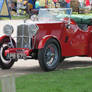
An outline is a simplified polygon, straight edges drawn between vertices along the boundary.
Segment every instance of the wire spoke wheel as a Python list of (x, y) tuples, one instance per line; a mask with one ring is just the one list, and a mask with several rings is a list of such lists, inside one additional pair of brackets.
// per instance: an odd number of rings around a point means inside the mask
[(40, 49), (38, 53), (38, 57), (39, 63), (41, 67), (44, 71), (51, 71), (55, 69), (56, 69), (56, 68), (60, 61), (61, 57), (61, 49), (59, 43), (57, 42), (58, 41), (52, 38), (48, 40), (47, 41), (44, 47), (45, 48)]
[(51, 66), (55, 64), (58, 58), (58, 52), (57, 48), (54, 44), (50, 44), (50, 46), (49, 44), (45, 50), (45, 58), (44, 59), (46, 60), (46, 64), (49, 66)]
[[(10, 46), (10, 42), (9, 37), (5, 37), (7, 38), (4, 38), (0, 47), (0, 65), (2, 69), (10, 69), (14, 63), (16, 61), (13, 59), (9, 58), (6, 56), (5, 55), (5, 50), (9, 49), (7, 48), (12, 48)], [(13, 41), (13, 45), (15, 46), (14, 39)]]

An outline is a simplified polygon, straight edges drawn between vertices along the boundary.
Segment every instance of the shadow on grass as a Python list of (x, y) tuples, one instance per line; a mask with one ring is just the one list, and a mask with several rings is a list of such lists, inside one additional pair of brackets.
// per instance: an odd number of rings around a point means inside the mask
[[(92, 66), (92, 62), (90, 61), (64, 61), (62, 64), (61, 62), (57, 68), (57, 70), (64, 69), (71, 69), (80, 68)], [(36, 72), (35, 73), (39, 72), (43, 72), (43, 70), (39, 67), (41, 66), (34, 66), (32, 67), (18, 67), (11, 69), (14, 71), (18, 73), (31, 73), (34, 72), (32, 73)]]
[[(32, 68), (32, 66), (28, 67), (24, 66), (26, 67), (22, 66), (24, 67), (20, 66), (22, 67), (14, 67), (8, 70), (2, 70), (0, 71), (0, 75), (14, 74), (19, 76), (22, 75), (33, 73), (39, 73), (44, 72), (40, 67), (38, 64), (37, 66), (33, 66)], [(71, 69), (82, 68), (92, 66), (92, 62), (90, 61), (72, 61), (66, 60), (62, 63), (60, 63), (56, 70), (67, 69)]]
[(92, 66), (92, 62), (90, 61), (70, 61), (66, 60), (68, 61), (63, 61), (58, 67), (57, 69), (69, 69), (82, 68)]

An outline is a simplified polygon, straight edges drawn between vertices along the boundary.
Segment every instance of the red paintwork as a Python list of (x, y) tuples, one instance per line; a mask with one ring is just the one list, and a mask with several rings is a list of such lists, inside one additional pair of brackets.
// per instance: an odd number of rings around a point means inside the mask
[(40, 41), (38, 47), (38, 49), (44, 48), (45, 44), (48, 39), (53, 38), (58, 39), (53, 35), (47, 35), (43, 37)]
[(49, 23), (51, 24), (47, 23), (45, 24), (38, 24), (39, 28), (37, 35), (36, 34), (37, 39), (36, 40), (37, 46), (39, 49), (44, 47), (45, 44), (48, 39), (52, 37), (58, 40), (61, 45), (60, 40), (61, 40), (63, 35), (63, 31), (65, 27), (64, 23)]
[[(92, 40), (91, 34), (92, 26), (89, 27), (87, 31), (81, 30), (78, 26), (75, 21), (71, 19), (71, 22), (70, 29), (67, 29), (66, 26), (67, 22), (59, 23), (50, 23), (42, 24), (38, 24), (39, 28), (39, 30), (36, 36), (37, 36), (36, 42), (37, 44), (35, 45), (38, 45), (38, 49), (43, 48), (47, 40), (52, 37), (58, 40), (59, 43), (60, 41), (61, 48), (62, 52), (61, 50), (62, 56), (84, 56), (84, 55), (88, 56), (92, 56), (92, 47), (91, 40), (92, 42), (91, 38)], [(69, 38), (67, 42), (65, 42), (66, 37), (68, 37)], [(66, 22), (68, 19), (69, 18), (65, 18)]]
[(10, 53), (25, 53), (26, 56), (30, 56), (28, 55), (33, 51), (28, 49), (22, 48), (10, 48), (5, 51), (5, 56), (6, 56)]
[[(4, 40), (4, 43), (6, 43), (10, 41), (9, 36), (3, 35), (5, 36), (0, 37), (0, 47)], [(14, 45), (16, 48), (16, 44), (13, 38), (12, 39), (13, 43), (14, 41)], [(8, 39), (5, 39), (6, 38)]]
[(0, 43), (3, 43), (1, 41), (3, 41), (3, 39), (9, 37), (5, 35), (1, 37), (0, 36)]
[[(35, 49), (39, 49), (44, 48), (44, 46), (47, 40), (51, 38), (53, 38), (57, 39), (57, 40), (59, 43), (61, 48), (61, 52), (62, 56), (88, 56), (92, 57), (92, 26), (89, 26), (87, 30), (85, 31), (79, 28), (75, 21), (71, 19), (70, 22), (71, 20), (70, 24), (70, 28), (67, 28), (66, 26), (68, 22), (67, 23), (68, 19), (69, 18), (65, 18), (64, 21), (57, 23), (43, 23), (37, 24), (39, 27), (39, 29), (36, 35), (36, 41), (34, 49), (32, 50), (26, 50), (27, 56), (29, 55), (30, 51), (32, 52)], [(11, 53), (12, 51), (8, 49), (6, 52), (6, 54), (7, 56), (7, 53)], [(0, 38), (0, 42), (4, 37), (6, 36), (4, 36)], [(15, 48), (13, 49), (11, 49), (15, 51), (17, 49)], [(26, 48), (22, 48), (20, 49), (24, 49)]]

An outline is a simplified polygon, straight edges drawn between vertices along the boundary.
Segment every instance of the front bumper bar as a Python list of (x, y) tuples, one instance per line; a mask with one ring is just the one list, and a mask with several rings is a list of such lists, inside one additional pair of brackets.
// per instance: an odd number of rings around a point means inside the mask
[(6, 50), (5, 51), (5, 56), (10, 59), (10, 58), (15, 59), (26, 59), (29, 55), (30, 57), (30, 53), (32, 53), (32, 49), (30, 50), (31, 49), (19, 48), (10, 48)]

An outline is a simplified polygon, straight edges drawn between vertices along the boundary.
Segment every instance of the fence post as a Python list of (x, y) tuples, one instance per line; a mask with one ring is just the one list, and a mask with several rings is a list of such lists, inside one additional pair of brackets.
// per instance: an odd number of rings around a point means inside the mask
[(10, 75), (8, 76), (4, 76), (1, 78), (1, 82), (2, 92), (16, 92), (15, 82), (15, 78), (14, 75)]

